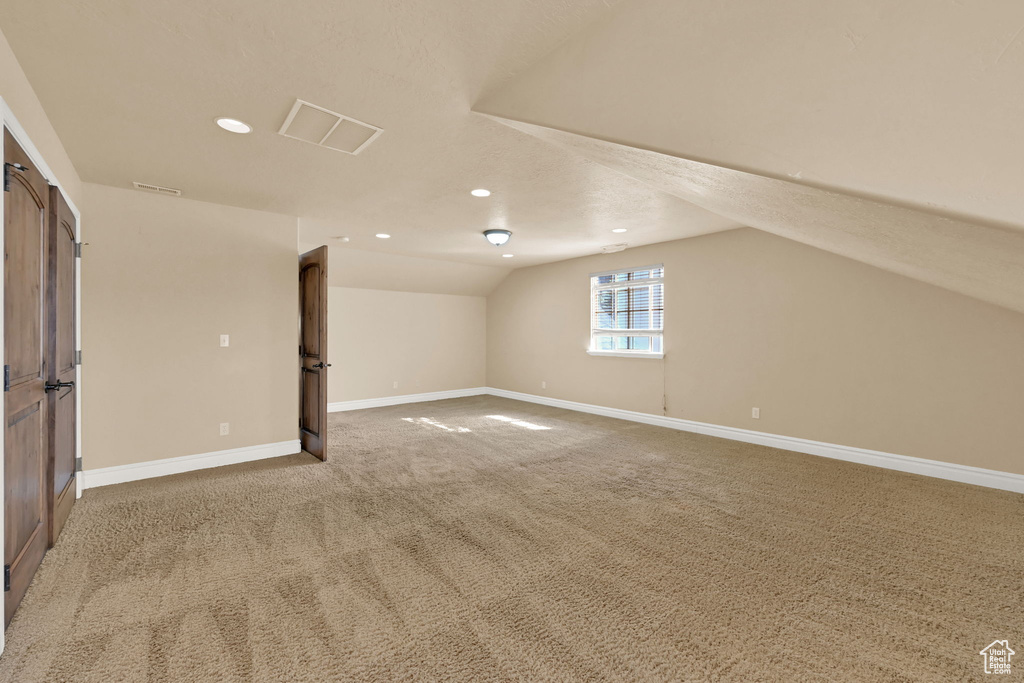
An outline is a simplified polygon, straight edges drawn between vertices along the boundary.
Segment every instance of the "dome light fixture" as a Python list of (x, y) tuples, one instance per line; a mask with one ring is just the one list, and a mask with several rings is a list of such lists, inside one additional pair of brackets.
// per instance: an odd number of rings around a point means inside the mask
[(627, 228), (616, 228), (611, 230), (611, 232), (616, 233), (623, 233), (627, 232)]
[(510, 258), (514, 257), (514, 254), (508, 253), (506, 253), (501, 255), (505, 258)]
[(221, 128), (230, 132), (241, 134), (248, 134), (254, 129), (248, 124), (239, 120), (227, 117), (222, 117), (215, 119), (215, 123)]
[(471, 190), (471, 194), (476, 197), (488, 197), (491, 193), (489, 190), (481, 188), (477, 189)]
[(508, 242), (512, 234), (510, 231), (501, 229), (490, 229), (483, 232), (484, 235), (488, 242), (498, 247), (502, 246)]

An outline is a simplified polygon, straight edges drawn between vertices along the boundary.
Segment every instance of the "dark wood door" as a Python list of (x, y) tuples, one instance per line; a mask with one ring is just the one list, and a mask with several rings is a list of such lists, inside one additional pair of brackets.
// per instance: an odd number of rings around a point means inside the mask
[(5, 316), (4, 321), (5, 367), (4, 480), (5, 490), (5, 572), (9, 572), (9, 587), (5, 594), (5, 626), (9, 623), (44, 555), (48, 543), (47, 470), (47, 413), (45, 348), (46, 312), (44, 288), (47, 250), (48, 184), (6, 129), (4, 133), (5, 237)]
[(75, 465), (76, 451), (76, 357), (75, 312), (76, 218), (57, 187), (50, 187), (50, 196), (46, 303), (48, 311), (47, 348), (48, 381), (52, 388), (48, 393), (49, 452), (48, 463), (50, 468), (48, 478), (49, 546), (54, 544), (70, 512), (76, 497)]
[(326, 455), (327, 362), (327, 247), (323, 246), (301, 255), (299, 269), (300, 311), (300, 438), (303, 449), (325, 461)]

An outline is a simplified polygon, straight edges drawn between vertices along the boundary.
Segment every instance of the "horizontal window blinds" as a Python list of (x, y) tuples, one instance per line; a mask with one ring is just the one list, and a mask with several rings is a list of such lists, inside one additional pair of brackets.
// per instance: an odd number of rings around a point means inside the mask
[(664, 322), (664, 267), (659, 265), (611, 272), (598, 273), (591, 276), (591, 324), (591, 351), (651, 353), (661, 353)]

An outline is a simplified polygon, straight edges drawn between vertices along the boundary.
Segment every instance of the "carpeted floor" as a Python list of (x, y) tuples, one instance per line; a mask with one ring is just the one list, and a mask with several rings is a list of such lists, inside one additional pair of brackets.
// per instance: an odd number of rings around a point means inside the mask
[(56, 547), (49, 553), (9, 631), (0, 671), (3, 681), (642, 680), (960, 680), (985, 678), (979, 650), (998, 637), (1024, 654), (1024, 496), (491, 397), (476, 397), (331, 415), (329, 463), (296, 456), (86, 491)]

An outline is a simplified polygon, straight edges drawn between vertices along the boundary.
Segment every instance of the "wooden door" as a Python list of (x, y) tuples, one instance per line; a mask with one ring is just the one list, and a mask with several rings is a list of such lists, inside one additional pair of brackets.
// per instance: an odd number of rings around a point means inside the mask
[(299, 273), (300, 307), (300, 438), (303, 449), (322, 460), (326, 460), (327, 370), (330, 365), (327, 360), (327, 247), (323, 246), (300, 256)]
[(49, 523), (48, 536), (49, 546), (53, 546), (69, 514), (76, 497), (76, 407), (77, 389), (75, 385), (76, 366), (75, 306), (76, 218), (57, 187), (50, 187), (50, 197), (46, 304), (48, 309), (47, 336), (49, 456), (48, 497)]
[(4, 133), (5, 243), (4, 383), (5, 395), (4, 451), (5, 501), (5, 626), (9, 623), (44, 555), (48, 543), (47, 472), (47, 413), (45, 347), (45, 278), (47, 247), (48, 184), (6, 129)]

